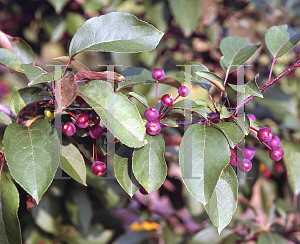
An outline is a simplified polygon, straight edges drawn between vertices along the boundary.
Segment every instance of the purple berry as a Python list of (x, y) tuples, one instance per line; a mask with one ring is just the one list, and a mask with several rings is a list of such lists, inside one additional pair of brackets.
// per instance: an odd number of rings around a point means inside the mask
[(106, 171), (106, 167), (105, 163), (104, 163), (100, 161), (96, 161), (92, 164), (91, 168), (92, 172), (96, 175), (99, 176), (103, 175)]
[(146, 123), (146, 130), (149, 135), (155, 135), (159, 134), (159, 133), (161, 130), (161, 126), (159, 122), (155, 120), (154, 121), (150, 121)]
[(256, 117), (252, 114), (247, 114), (247, 115), (249, 119), (249, 120), (256, 121)]
[(96, 139), (100, 138), (103, 132), (103, 128), (99, 125), (95, 125), (91, 127), (89, 131), (90, 136), (94, 139)]
[(164, 78), (165, 74), (164, 70), (162, 69), (157, 68), (153, 69), (152, 73), (152, 77), (156, 80), (162, 80)]
[(64, 124), (62, 128), (62, 133), (63, 133), (68, 136), (71, 136), (75, 134), (76, 130), (76, 129), (75, 125), (71, 122), (68, 122)]
[(265, 142), (267, 142), (271, 140), (272, 138), (272, 132), (269, 128), (265, 127), (262, 128), (258, 131), (257, 136), (258, 137), (260, 141)]
[(269, 155), (271, 159), (275, 161), (279, 161), (283, 156), (284, 154), (284, 150), (280, 147), (278, 147), (270, 151)]
[(230, 165), (234, 166), (237, 166), (237, 159), (235, 154), (231, 154), (230, 159), (230, 163), (229, 161)]
[(146, 195), (148, 195), (149, 194), (144, 187), (141, 187), (139, 190), (141, 194)]
[(245, 159), (242, 161), (238, 161), (238, 169), (239, 167), (240, 171), (245, 172), (249, 172), (251, 170), (252, 166), (252, 164), (250, 160), (249, 159)]
[(250, 146), (246, 146), (244, 149), (242, 154), (243, 154), (244, 159), (248, 159), (250, 160), (254, 157), (255, 153), (255, 149), (254, 148)]
[(162, 96), (161, 100), (161, 104), (165, 107), (170, 107), (174, 104), (174, 100), (172, 96), (168, 94), (166, 94)]
[(189, 89), (185, 86), (181, 86), (178, 88), (178, 92), (180, 96), (184, 97), (188, 96), (189, 92)]
[(268, 142), (267, 143), (268, 146), (272, 149), (274, 149), (280, 146), (280, 141), (279, 137), (278, 137), (274, 135), (273, 135), (271, 140)]
[(149, 121), (155, 120), (159, 117), (159, 113), (157, 109), (152, 107), (150, 107), (146, 109), (145, 114), (144, 114), (146, 119)]
[(76, 125), (81, 128), (87, 128), (89, 126), (90, 122), (86, 114), (83, 113), (79, 114), (76, 118)]

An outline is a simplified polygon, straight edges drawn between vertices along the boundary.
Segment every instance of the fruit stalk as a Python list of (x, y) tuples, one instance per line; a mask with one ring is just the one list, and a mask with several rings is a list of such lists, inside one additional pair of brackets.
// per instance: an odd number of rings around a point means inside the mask
[(17, 119), (15, 115), (12, 113), (10, 108), (0, 103), (0, 111), (4, 113), (10, 117), (16, 120)]

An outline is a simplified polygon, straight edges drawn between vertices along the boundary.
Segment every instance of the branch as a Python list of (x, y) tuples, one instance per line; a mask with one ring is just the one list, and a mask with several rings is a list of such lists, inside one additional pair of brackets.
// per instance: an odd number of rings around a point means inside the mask
[(17, 119), (15, 115), (12, 113), (10, 108), (0, 103), (0, 111), (4, 113), (15, 120)]
[[(283, 77), (290, 73), (292, 71), (296, 68), (299, 67), (300, 63), (300, 59), (298, 59), (298, 60), (284, 71), (270, 82), (268, 83), (260, 89), (260, 92), (263, 93), (265, 91)], [(234, 113), (238, 113), (237, 112), (240, 108), (248, 103), (256, 97), (257, 96), (253, 96), (253, 95), (246, 99), (236, 107), (236, 112)]]

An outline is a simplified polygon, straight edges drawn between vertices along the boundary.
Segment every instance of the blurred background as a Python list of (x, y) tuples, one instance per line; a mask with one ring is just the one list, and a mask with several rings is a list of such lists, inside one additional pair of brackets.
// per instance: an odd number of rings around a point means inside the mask
[[(125, 193), (115, 180), (98, 180), (88, 167), (88, 187), (82, 186), (72, 180), (55, 180), (39, 204), (28, 211), (27, 207), (30, 202), (25, 193), (20, 187), (21, 203), (19, 213), (23, 237), (26, 244), (59, 243), (82, 244), (104, 243), (124, 244), (153, 243), (165, 244), (238, 243), (269, 243), (259, 239), (259, 234), (264, 230), (274, 232), (275, 243), (300, 243), (299, 228), (293, 221), (300, 208), (289, 179), (284, 160), (275, 163), (268, 157), (268, 150), (252, 138), (246, 138), (246, 144), (256, 146), (256, 157), (252, 160), (253, 168), (240, 186), (238, 208), (230, 224), (219, 236), (216, 229), (211, 223), (202, 204), (192, 197), (181, 182), (177, 156), (182, 133), (175, 129), (167, 128), (165, 135), (170, 137), (166, 144), (166, 158), (168, 165), (168, 176), (162, 187), (157, 191), (145, 196), (137, 192), (132, 199)], [(176, 65), (188, 62), (198, 62), (204, 64), (211, 71), (224, 78), (225, 74), (218, 61), (222, 55), (219, 49), (220, 42), (224, 37), (234, 35), (245, 37), (251, 44), (263, 44), (248, 63), (253, 65), (245, 70), (245, 82), (250, 80), (259, 72), (258, 86), (263, 86), (267, 82), (272, 61), (272, 57), (265, 47), (264, 37), (269, 27), (276, 25), (289, 24), (295, 32), (300, 32), (300, 2), (296, 0), (276, 1), (256, 0), (252, 1), (192, 0), (44, 0), (0, 0), (0, 30), (9, 35), (22, 38), (31, 46), (35, 54), (35, 64), (48, 71), (54, 71), (46, 64), (55, 64), (54, 58), (68, 55), (69, 44), (78, 27), (90, 18), (114, 11), (131, 13), (153, 25), (165, 33), (158, 47), (153, 51), (134, 54), (104, 53), (89, 52), (81, 53), (75, 57), (90, 69), (96, 71), (104, 70), (98, 64), (123, 64), (115, 70), (120, 73), (129, 66), (142, 67), (148, 69), (163, 68), (168, 76), (176, 78), (180, 68)], [(284, 142), (293, 144), (296, 151), (300, 152), (299, 102), (300, 94), (300, 69), (296, 69), (264, 93), (264, 99), (257, 98), (245, 107), (247, 113), (252, 113), (262, 125), (269, 127)], [(10, 72), (6, 67), (0, 65), (0, 102), (8, 106), (13, 92), (28, 85), (26, 78), (20, 74)], [(293, 50), (278, 59), (274, 67), (272, 78), (277, 76), (300, 57), (300, 45), (297, 45)], [(136, 90), (146, 95), (150, 105), (154, 103), (155, 89), (154, 85), (139, 85)], [(193, 84), (193, 99), (208, 99), (205, 90)], [(176, 90), (166, 85), (160, 85), (159, 96), (167, 92), (175, 94)], [(236, 83), (236, 72), (232, 72), (228, 78), (228, 83)], [(210, 91), (213, 97), (218, 98), (219, 91), (213, 86)], [(228, 90), (228, 97), (234, 102), (235, 93)], [(1, 138), (5, 127), (1, 126), (0, 131)]]

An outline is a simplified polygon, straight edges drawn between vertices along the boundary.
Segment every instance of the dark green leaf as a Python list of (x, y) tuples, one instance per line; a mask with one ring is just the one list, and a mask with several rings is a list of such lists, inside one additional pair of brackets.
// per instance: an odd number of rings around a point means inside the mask
[(146, 97), (142, 94), (138, 92), (130, 92), (127, 94), (135, 98), (140, 102), (147, 108), (149, 107), (148, 101), (147, 101)]
[(229, 224), (235, 211), (237, 207), (237, 203), (238, 183), (236, 175), (231, 165), (227, 165), (227, 166), (222, 172), (216, 187), (209, 202), (205, 206), (208, 214), (212, 222), (218, 229), (219, 235), (223, 229)]
[(69, 49), (69, 56), (71, 57), (80, 52), (85, 51), (117, 52), (126, 53), (133, 53), (153, 50), (157, 45), (164, 34), (151, 25), (138, 19), (133, 15), (127, 13), (113, 12), (107, 14), (92, 18), (88, 20), (78, 29), (71, 42)]
[(284, 140), (281, 141), (281, 146), (284, 150), (284, 162), (287, 170), (288, 178), (289, 183), (294, 193), (298, 195), (300, 194), (300, 169), (299, 165), (300, 155), (300, 147), (299, 143), (292, 142), (292, 141), (288, 142)]
[(123, 189), (132, 197), (135, 193), (141, 186), (136, 179), (133, 173), (132, 168), (132, 149), (126, 146), (127, 145), (122, 145), (117, 151), (115, 155), (114, 168), (115, 175), (117, 179), (117, 180)]
[(223, 55), (220, 60), (220, 63), (222, 67), (225, 72), (229, 68), (231, 73), (232, 72), (237, 69), (242, 65), (257, 51), (260, 46), (261, 45), (254, 45), (248, 42), (245, 38), (236, 36), (230, 36), (223, 39), (220, 44), (220, 48)]
[[(101, 118), (104, 123), (110, 132), (114, 134), (119, 140), (130, 147), (139, 147), (143, 146), (146, 142), (144, 138), (145, 136), (145, 128), (140, 114), (136, 107), (127, 97), (120, 93), (114, 93), (111, 86), (108, 82), (104, 81), (95, 80), (83, 85), (79, 85), (79, 94), (96, 112)], [(113, 109), (108, 109), (109, 104), (114, 106)]]
[(146, 134), (146, 140), (149, 142), (144, 146), (142, 148), (134, 149), (132, 162), (132, 166), (134, 174), (139, 183), (149, 192), (156, 190), (162, 185), (166, 177), (167, 173), (167, 168), (166, 163), (164, 158), (165, 148), (165, 144), (164, 140), (160, 134), (153, 136)]
[(238, 128), (236, 124), (237, 123), (231, 122), (222, 122), (220, 123), (214, 124), (214, 128), (215, 127), (221, 131), (227, 139), (229, 144), (231, 148), (235, 148), (235, 146), (238, 142), (244, 138), (244, 133), (241, 138), (238, 138), (237, 136), (237, 132)]
[(37, 102), (47, 101), (51, 99), (51, 95), (49, 93), (38, 87), (27, 87), (18, 90), (14, 93), (11, 99), (11, 112), (17, 116), (21, 109), (23, 109), (26, 105)]
[(171, 127), (178, 127), (178, 124), (176, 120), (177, 119), (166, 117), (162, 119), (161, 119), (160, 123)]
[(228, 84), (232, 89), (241, 93), (245, 94), (243, 100), (247, 98), (247, 97), (252, 95), (255, 96), (262, 98), (263, 98), (263, 95), (262, 95), (258, 86), (256, 82), (257, 75), (256, 77), (245, 84), (243, 85), (238, 85)]
[(289, 25), (281, 25), (277, 26), (273, 26), (269, 28), (265, 36), (265, 40), (267, 47), (271, 53), (274, 57), (274, 58), (279, 57), (290, 51), (299, 41), (300, 39), (300, 33), (295, 33)]
[(200, 20), (202, 11), (201, 10), (201, 1), (195, 0), (169, 0), (168, 2), (170, 6), (171, 10), (175, 17), (176, 21), (176, 22), (180, 27), (186, 37), (190, 36)]
[(61, 155), (62, 153), (62, 164), (60, 165), (63, 170), (76, 181), (84, 185), (86, 185), (86, 169), (85, 162), (80, 152), (79, 151), (73, 144), (69, 143), (70, 144), (63, 143), (62, 148)]
[(277, 233), (271, 232), (264, 232), (260, 234), (258, 240), (257, 239), (257, 244), (267, 244), (265, 243), (272, 244), (288, 244), (287, 238), (286, 240), (282, 235), (281, 235)]
[(18, 217), (19, 199), (19, 194), (17, 189), (13, 182), (10, 179), (6, 172), (2, 171), (1, 173), (0, 190), (0, 205), (1, 209), (0, 214), (0, 240), (1, 244), (21, 244), (22, 242), (21, 232), (20, 225)]
[(0, 124), (3, 124), (8, 125), (12, 123), (11, 118), (7, 115), (4, 113), (0, 111)]
[(116, 240), (112, 243), (115, 244), (139, 244), (144, 243), (143, 241), (147, 240), (148, 237), (150, 233), (145, 231), (131, 231), (133, 232), (128, 232), (122, 235)]
[(20, 72), (22, 73), (23, 71), (20, 66), (23, 62), (21, 58), (16, 54), (6, 49), (2, 48), (0, 48), (0, 64), (1, 64), (15, 71)]
[(30, 86), (36, 84), (46, 82), (51, 82), (53, 79), (54, 81), (55, 72), (51, 72), (49, 73), (40, 68), (41, 67), (31, 65), (29, 64), (22, 64), (21, 67), (23, 71), (27, 77), (29, 81), (29, 84)]
[(206, 108), (208, 108), (201, 105), (199, 105), (194, 101), (188, 99), (184, 99), (177, 102), (172, 106), (169, 108), (174, 109), (185, 109), (196, 112), (197, 113), (206, 118), (207, 117)]
[(182, 177), (185, 184), (190, 193), (197, 199), (204, 204), (208, 202), (214, 191), (222, 171), (229, 162), (230, 158), (230, 152), (228, 143), (225, 136), (220, 131), (215, 128), (207, 126), (203, 124), (194, 124), (188, 128), (184, 135), (180, 146), (179, 155), (180, 168)]
[(143, 68), (137, 67), (128, 67), (121, 73), (125, 78), (130, 80), (132, 81), (126, 81), (119, 83), (118, 84), (118, 90), (122, 89), (122, 88), (134, 86), (140, 84), (150, 84), (155, 82), (152, 76), (152, 75), (151, 71), (148, 70)]
[[(245, 135), (248, 135), (250, 130), (250, 121), (248, 117), (249, 116), (239, 116), (237, 117), (236, 118), (236, 123)], [(238, 138), (240, 138), (239, 131), (238, 133)]]
[(5, 154), (11, 174), (18, 184), (25, 190), (38, 202), (51, 183), (55, 175), (58, 165), (58, 160), (55, 160), (55, 155), (58, 151), (58, 146), (60, 145), (56, 130), (54, 128), (49, 122), (43, 119), (40, 119), (31, 124), (29, 127), (14, 123), (9, 125), (6, 129), (4, 135), (4, 144)]
[(225, 89), (223, 83), (224, 83), (223, 79), (218, 76), (215, 74), (209, 71), (197, 71), (196, 74), (197, 75), (202, 78), (206, 79), (207, 80), (213, 84), (223, 92), (225, 91)]

